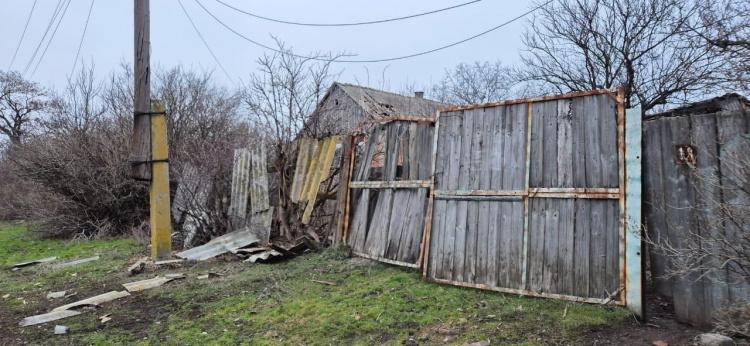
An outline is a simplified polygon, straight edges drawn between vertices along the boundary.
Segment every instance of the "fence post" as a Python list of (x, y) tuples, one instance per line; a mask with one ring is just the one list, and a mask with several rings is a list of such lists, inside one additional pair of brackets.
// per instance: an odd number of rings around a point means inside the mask
[(642, 192), (641, 188), (642, 180), (641, 157), (642, 151), (642, 121), (640, 108), (626, 110), (625, 137), (626, 147), (625, 158), (626, 180), (626, 214), (627, 219), (626, 248), (626, 290), (626, 306), (638, 316), (643, 318), (642, 263), (641, 212)]
[(167, 133), (167, 123), (164, 103), (160, 101), (153, 101), (150, 117), (151, 129), (151, 163), (150, 204), (151, 250), (152, 260), (156, 261), (168, 259), (171, 255), (171, 228), (170, 205), (169, 174)]

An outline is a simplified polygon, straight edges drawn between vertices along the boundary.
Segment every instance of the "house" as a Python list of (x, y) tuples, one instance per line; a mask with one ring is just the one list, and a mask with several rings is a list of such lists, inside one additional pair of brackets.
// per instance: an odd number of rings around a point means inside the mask
[(304, 128), (302, 132), (304, 136), (310, 136), (323, 137), (333, 135), (339, 135), (352, 134), (361, 122), (371, 120), (395, 116), (416, 117), (425, 117), (434, 118), (438, 109), (448, 107), (452, 105), (425, 99), (422, 92), (415, 92), (415, 96), (406, 96), (375, 89), (350, 84), (334, 82), (314, 111)]

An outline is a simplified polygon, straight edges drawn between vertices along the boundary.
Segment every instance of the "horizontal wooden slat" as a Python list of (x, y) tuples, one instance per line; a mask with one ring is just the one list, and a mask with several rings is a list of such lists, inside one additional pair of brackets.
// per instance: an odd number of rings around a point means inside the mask
[(574, 92), (560, 95), (525, 98), (505, 101), (472, 105), (443, 108), (437, 111), (441, 113), (481, 108), (485, 108), (501, 106), (517, 104), (539, 102), (562, 99), (574, 98), (586, 96), (606, 94), (610, 95), (613, 98), (617, 99), (617, 96), (614, 94), (618, 89), (601, 89), (597, 90), (580, 92)]
[(475, 201), (523, 201), (525, 197), (521, 196), (494, 196), (460, 195), (436, 195), (434, 199), (443, 200), (452, 200)]
[[(484, 196), (489, 197), (512, 196), (526, 196), (540, 198), (580, 198), (587, 199), (618, 199), (620, 196), (620, 189), (616, 188), (530, 188), (526, 190), (435, 190), (435, 194), (436, 198), (448, 199), (443, 197), (467, 197)], [(453, 199), (464, 199), (469, 200), (469, 198), (450, 198)]]

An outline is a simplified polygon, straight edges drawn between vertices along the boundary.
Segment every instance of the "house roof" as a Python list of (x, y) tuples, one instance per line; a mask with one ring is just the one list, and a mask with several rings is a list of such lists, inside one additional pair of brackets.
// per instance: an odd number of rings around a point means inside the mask
[(660, 113), (649, 117), (649, 119), (664, 117), (685, 116), (690, 115), (715, 113), (723, 111), (750, 111), (750, 101), (746, 98), (736, 93), (729, 93), (722, 96), (717, 97), (697, 102)]
[(435, 118), (436, 111), (441, 108), (449, 107), (452, 105), (419, 97), (407, 96), (361, 86), (336, 82), (330, 90), (333, 90), (335, 86), (339, 87), (359, 105), (364, 111), (367, 116), (373, 119), (394, 116), (425, 117)]

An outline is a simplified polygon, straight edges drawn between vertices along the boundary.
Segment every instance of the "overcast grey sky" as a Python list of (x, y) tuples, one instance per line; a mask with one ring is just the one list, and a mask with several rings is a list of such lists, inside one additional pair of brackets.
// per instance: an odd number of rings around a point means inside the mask
[[(316, 51), (347, 52), (358, 55), (351, 59), (378, 59), (411, 54), (449, 44), (477, 34), (526, 12), (531, 6), (531, 0), (506, 1), (486, 0), (452, 10), (417, 18), (388, 23), (349, 27), (304, 27), (270, 22), (240, 14), (213, 0), (199, 1), (228, 25), (244, 35), (269, 46), (275, 46), (271, 35), (278, 37), (301, 55)], [(335, 63), (335, 71), (343, 71), (340, 80), (378, 88), (382, 86), (384, 74), (387, 87), (395, 91), (407, 82), (428, 85), (442, 77), (444, 70), (459, 63), (499, 59), (508, 64), (517, 63), (523, 19), (484, 36), (455, 47), (416, 58), (382, 63)], [(344, 0), (301, 0), (255, 1), (223, 0), (229, 4), (258, 15), (291, 21), (330, 23), (377, 20), (414, 14), (459, 4), (470, 0), (405, 1), (401, 0), (360, 1)], [(218, 67), (184, 14), (177, 0), (151, 0), (151, 22), (152, 62), (154, 66), (169, 67), (179, 64), (198, 69), (214, 70), (217, 80), (229, 86), (233, 85)], [(93, 61), (100, 76), (109, 72), (123, 61), (131, 62), (133, 57), (133, 0), (95, 0), (91, 17), (79, 60)], [(46, 86), (62, 88), (73, 65), (91, 0), (72, 0), (51, 44), (32, 79)], [(255, 68), (255, 61), (265, 50), (236, 36), (214, 20), (193, 0), (182, 0), (188, 12), (232, 78), (246, 78)], [(0, 20), (0, 70), (8, 69), (34, 0), (4, 0)], [(37, 0), (37, 4), (12, 69), (23, 71), (40, 41), (57, 5), (58, 0)], [(25, 77), (28, 78), (36, 63), (35, 59)]]

